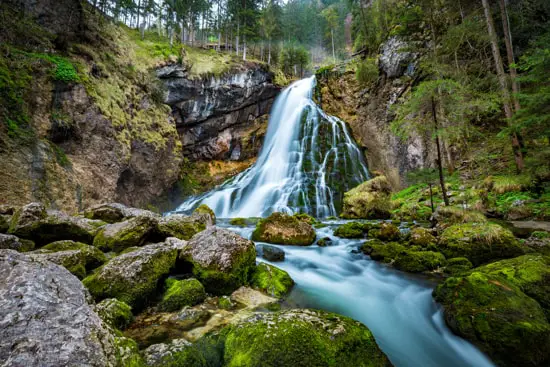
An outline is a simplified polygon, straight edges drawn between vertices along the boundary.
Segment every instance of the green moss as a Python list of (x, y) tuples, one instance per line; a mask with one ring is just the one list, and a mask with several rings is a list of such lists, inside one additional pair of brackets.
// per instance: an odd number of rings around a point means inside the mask
[(230, 219), (229, 223), (232, 225), (243, 227), (247, 226), (247, 222), (245, 218), (234, 218)]
[(85, 267), (88, 272), (107, 262), (105, 254), (98, 249), (92, 246), (83, 243), (66, 240), (62, 240), (51, 243), (43, 247), (42, 250), (46, 250), (54, 252), (72, 250), (77, 250), (81, 251), (84, 255)]
[(357, 219), (361, 218), (368, 219), (387, 219), (390, 217), (391, 205), (390, 199), (391, 187), (385, 176), (379, 176), (365, 182), (344, 194), (344, 203), (341, 217), (348, 219)]
[(382, 223), (379, 228), (369, 230), (368, 235), (369, 238), (375, 238), (384, 241), (398, 241), (401, 237), (401, 233), (398, 228), (398, 227), (391, 223)]
[(271, 243), (288, 245), (305, 246), (311, 245), (315, 241), (316, 233), (311, 225), (302, 221), (295, 217), (281, 213), (273, 213), (268, 217), (259, 221), (252, 235), (252, 240)]
[(252, 276), (250, 283), (252, 287), (268, 294), (273, 297), (280, 298), (286, 296), (290, 291), (294, 285), (294, 282), (287, 272), (276, 267), (265, 263), (260, 263), (256, 268)]
[(94, 306), (94, 310), (100, 317), (106, 323), (113, 328), (119, 330), (123, 330), (130, 325), (133, 320), (133, 316), (131, 308), (128, 304), (113, 298), (109, 298), (111, 299), (106, 299)]
[(434, 296), (437, 301), (443, 304), (446, 322), (454, 332), (472, 342), (489, 355), (496, 364), (504, 366), (535, 365), (545, 365), (550, 356), (550, 351), (547, 347), (550, 339), (550, 326), (541, 308), (537, 302), (523, 293), (518, 287), (500, 277), (475, 271), (466, 276), (448, 279), (434, 291)]
[(193, 306), (202, 302), (203, 302), (206, 297), (205, 290), (203, 286), (198, 280), (194, 279), (176, 280), (172, 278), (168, 278), (165, 283), (166, 290), (158, 306), (159, 310), (166, 312), (171, 312), (176, 311), (186, 306)]
[(541, 231), (536, 231), (532, 233), (531, 236), (538, 239), (545, 239), (550, 238), (550, 234), (549, 232)]
[(213, 224), (215, 224), (216, 220), (216, 217), (214, 211), (205, 204), (202, 204), (193, 211), (194, 214), (205, 214), (209, 215), (212, 219), (213, 220)]
[(418, 227), (412, 229), (409, 241), (409, 244), (413, 246), (419, 246), (423, 248), (429, 248), (436, 244), (436, 239), (431, 233), (428, 229)]
[(445, 269), (444, 268), (445, 273), (450, 274), (455, 276), (464, 274), (474, 267), (471, 262), (467, 258), (461, 257), (453, 258), (448, 260)]
[(393, 264), (395, 268), (403, 271), (415, 273), (437, 270), (437, 269), (446, 265), (446, 258), (441, 253), (430, 251), (405, 251), (399, 253)]
[(170, 216), (160, 219), (157, 225), (157, 231), (161, 237), (175, 237), (184, 240), (189, 240), (196, 234), (206, 229), (206, 225), (205, 222), (193, 216), (190, 217), (175, 215)]
[(334, 232), (334, 235), (339, 237), (346, 238), (363, 238), (366, 232), (366, 228), (364, 224), (359, 222), (350, 222), (339, 226)]
[(463, 208), (454, 206), (441, 206), (436, 209), (435, 217), (438, 223), (452, 224), (473, 223), (483, 223), (487, 222), (487, 218), (481, 213), (476, 211), (470, 210), (464, 210)]
[(96, 247), (104, 251), (112, 251), (119, 252), (128, 247), (143, 245), (154, 228), (156, 223), (153, 219), (149, 217), (142, 216), (130, 219), (126, 221), (107, 225), (97, 233), (92, 244)]
[(373, 336), (365, 326), (353, 320), (333, 314), (322, 312), (305, 311), (296, 312), (290, 311), (263, 315), (250, 322), (246, 322), (234, 327), (229, 328), (225, 341), (224, 366), (232, 367), (241, 366), (255, 367), (288, 366), (304, 367), (327, 366), (387, 366), (391, 365), (385, 356), (377, 346)]
[(374, 260), (389, 263), (395, 259), (402, 253), (406, 254), (407, 250), (404, 246), (396, 242), (384, 243), (379, 240), (368, 241), (362, 245), (361, 250), (365, 254), (370, 256)]
[(510, 231), (498, 225), (490, 223), (467, 223), (453, 225), (444, 230), (439, 240), (439, 247), (441, 251), (447, 258), (462, 257), (468, 258), (475, 266), (491, 260), (507, 258), (517, 256), (523, 254), (524, 250), (519, 242)]
[(219, 308), (229, 310), (233, 308), (234, 306), (233, 302), (231, 301), (230, 297), (226, 296), (220, 296), (218, 300), (218, 306)]
[(125, 337), (115, 337), (115, 343), (116, 353), (117, 365), (121, 367), (147, 367), (140, 355), (137, 343), (133, 340), (129, 338)]

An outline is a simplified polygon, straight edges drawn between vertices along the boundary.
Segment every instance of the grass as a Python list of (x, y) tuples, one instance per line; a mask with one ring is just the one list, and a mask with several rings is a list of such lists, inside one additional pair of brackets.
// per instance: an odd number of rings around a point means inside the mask
[(531, 178), (527, 175), (500, 175), (498, 176), (488, 176), (483, 182), (483, 186), (489, 190), (497, 194), (502, 194), (510, 192), (519, 191), (526, 191), (531, 184)]

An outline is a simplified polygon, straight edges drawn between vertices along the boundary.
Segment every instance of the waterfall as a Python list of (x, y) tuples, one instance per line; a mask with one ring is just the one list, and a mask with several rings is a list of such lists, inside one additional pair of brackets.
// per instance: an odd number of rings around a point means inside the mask
[(320, 218), (336, 215), (340, 208), (344, 192), (368, 179), (369, 175), (364, 157), (350, 135), (345, 123), (337, 118), (326, 114), (312, 99), (312, 93), (317, 81), (314, 76), (294, 82), (278, 96), (271, 111), (267, 133), (257, 161), (251, 167), (209, 192), (189, 198), (177, 208), (177, 212), (187, 212), (204, 203), (212, 208), (218, 217), (226, 218), (235, 217), (262, 217), (276, 211), (291, 213), (304, 212)]

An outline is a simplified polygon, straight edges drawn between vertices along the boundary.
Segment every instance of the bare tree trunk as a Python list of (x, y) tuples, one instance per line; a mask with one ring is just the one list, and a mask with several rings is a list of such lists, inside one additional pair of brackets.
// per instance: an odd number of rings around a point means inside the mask
[(236, 44), (236, 55), (239, 56), (239, 42), (240, 28), (240, 24), (239, 22), (237, 27)]
[(333, 58), (334, 63), (336, 63), (335, 53), (334, 36), (333, 29), (331, 29), (332, 46), (332, 50)]
[[(502, 60), (499, 49), (497, 36), (495, 31), (494, 24), (488, 0), (482, 0), (489, 35), (491, 43), (492, 51), (498, 78), (503, 98), (505, 115), (509, 122), (513, 116), (513, 113), (510, 101), (510, 95), (506, 75), (504, 71)], [(512, 133), (511, 139), (517, 171), (521, 172), (524, 168), (524, 162), (521, 147), (517, 133)]]
[(141, 4), (141, 0), (138, 1), (137, 12), (137, 17), (136, 26), (139, 27), (140, 25), (140, 14)]
[(441, 152), (439, 136), (438, 131), (438, 125), (436, 108), (436, 104), (434, 98), (432, 97), (431, 105), (432, 109), (432, 114), (434, 125), (436, 141), (437, 158), (437, 162), (439, 174), (439, 179), (442, 192), (443, 199), (446, 206), (449, 206), (449, 199), (448, 199), (445, 185), (445, 181), (443, 171), (442, 155)]
[(515, 67), (515, 60), (513, 48), (512, 43), (512, 39), (507, 9), (506, 5), (505, 0), (500, 0), (499, 3), (501, 11), (501, 15), (503, 26), (503, 30), (506, 47), (509, 70), (511, 81), (513, 96), (512, 94), (512, 99), (514, 106), (515, 110), (517, 111), (521, 108), (517, 95), (519, 92), (519, 88), (517, 82), (517, 71)]
[(247, 35), (243, 36), (243, 60), (246, 61), (247, 55), (247, 47), (246, 36)]
[(269, 39), (268, 48), (268, 65), (271, 65), (271, 39)]

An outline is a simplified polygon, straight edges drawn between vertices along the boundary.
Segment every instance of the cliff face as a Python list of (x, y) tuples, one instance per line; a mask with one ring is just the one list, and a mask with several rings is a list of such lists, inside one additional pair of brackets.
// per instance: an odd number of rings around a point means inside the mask
[(318, 75), (318, 99), (323, 109), (329, 113), (337, 116), (348, 123), (357, 142), (364, 150), (370, 171), (379, 171), (386, 175), (395, 189), (403, 186), (407, 172), (417, 169), (435, 166), (435, 146), (430, 135), (422, 136), (414, 134), (404, 140), (396, 136), (391, 130), (391, 123), (394, 118), (393, 106), (397, 103), (399, 98), (409, 93), (414, 83), (414, 55), (409, 52), (402, 52), (403, 44), (399, 40), (391, 39), (382, 46), (379, 58), (379, 78), (368, 87), (361, 86), (356, 79), (355, 73), (335, 70)]
[(194, 160), (245, 160), (257, 155), (267, 126), (267, 120), (259, 118), (268, 114), (275, 97), (280, 89), (273, 84), (273, 75), (262, 65), (250, 63), (238, 68), (230, 73), (220, 76), (207, 76), (195, 79), (189, 79), (186, 74), (185, 67), (176, 67), (170, 65), (157, 70), (157, 74), (163, 81), (168, 92), (165, 101), (172, 109), (178, 131), (180, 133), (184, 154)]

